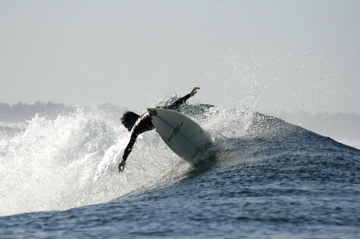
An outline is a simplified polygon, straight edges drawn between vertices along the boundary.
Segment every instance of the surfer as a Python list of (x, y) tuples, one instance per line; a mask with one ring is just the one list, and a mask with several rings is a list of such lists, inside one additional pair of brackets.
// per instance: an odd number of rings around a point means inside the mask
[[(130, 131), (131, 131), (131, 135), (130, 140), (126, 148), (122, 157), (122, 161), (119, 164), (119, 172), (122, 172), (124, 169), (126, 160), (131, 152), (138, 136), (143, 133), (155, 129), (151, 121), (150, 116), (148, 112), (141, 115), (142, 116), (130, 111), (126, 111), (123, 115), (121, 119), (122, 124)], [(169, 106), (165, 106), (159, 107), (165, 109), (176, 110), (191, 97), (195, 95), (200, 88), (195, 86), (190, 93), (179, 99)]]

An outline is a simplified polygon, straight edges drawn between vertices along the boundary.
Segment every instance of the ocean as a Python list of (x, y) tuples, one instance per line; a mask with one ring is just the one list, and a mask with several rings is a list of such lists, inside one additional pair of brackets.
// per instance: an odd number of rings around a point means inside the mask
[(40, 104), (36, 106), (18, 105), (15, 113), (3, 110), (1, 115), (8, 117), (0, 123), (0, 238), (257, 238), (360, 238), (360, 150), (272, 116), (255, 112), (189, 103), (182, 108), (182, 112), (198, 122), (211, 137), (214, 144), (203, 154), (198, 156), (198, 164), (192, 165), (178, 157), (168, 148), (155, 131), (144, 133), (138, 140), (123, 173), (119, 173), (117, 166), (129, 138), (129, 133), (120, 123), (119, 118), (126, 109), (109, 105), (94, 107), (75, 106), (66, 108), (53, 104), (40, 113), (32, 110), (45, 106)]

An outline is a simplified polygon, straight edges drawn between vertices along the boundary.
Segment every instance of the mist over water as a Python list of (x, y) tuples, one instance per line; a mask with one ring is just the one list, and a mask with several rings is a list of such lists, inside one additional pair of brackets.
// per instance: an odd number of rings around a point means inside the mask
[[(217, 104), (235, 109), (246, 110), (263, 113), (283, 119), (290, 123), (298, 125), (310, 130), (360, 149), (360, 130), (358, 123), (360, 115), (349, 110), (346, 106), (352, 107), (346, 102), (352, 93), (338, 79), (348, 77), (344, 70), (336, 61), (332, 52), (320, 47), (315, 49), (313, 44), (295, 41), (291, 43), (275, 36), (269, 38), (267, 45), (257, 46), (244, 40), (244, 48), (229, 49), (225, 54), (219, 55), (216, 64), (203, 71), (208, 75), (203, 81), (204, 85), (218, 86), (217, 91), (213, 92)], [(321, 45), (324, 39), (320, 40), (315, 43)], [(338, 111), (340, 105), (344, 106)], [(222, 82), (221, 87), (218, 82)]]

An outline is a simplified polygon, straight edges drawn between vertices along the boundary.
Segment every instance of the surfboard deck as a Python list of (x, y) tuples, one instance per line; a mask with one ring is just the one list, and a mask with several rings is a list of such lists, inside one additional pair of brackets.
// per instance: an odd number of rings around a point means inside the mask
[(188, 117), (182, 114), (175, 111), (165, 109), (157, 108), (149, 108), (148, 111), (150, 114), (152, 122), (156, 130), (163, 140), (170, 148), (173, 152), (187, 161), (192, 162), (200, 152), (204, 151), (211, 143), (211, 139), (199, 125), (194, 121)]

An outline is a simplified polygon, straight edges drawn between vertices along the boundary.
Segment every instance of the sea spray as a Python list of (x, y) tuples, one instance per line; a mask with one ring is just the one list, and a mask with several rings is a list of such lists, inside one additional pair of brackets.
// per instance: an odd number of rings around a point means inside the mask
[[(139, 139), (131, 156), (128, 161), (125, 173), (119, 174), (117, 166), (120, 161), (120, 156), (129, 138), (129, 133), (116, 121), (100, 110), (79, 108), (75, 112), (67, 115), (59, 115), (54, 119), (37, 116), (30, 120), (25, 130), (8, 141), (4, 140), (0, 143), (1, 159), (1, 173), (2, 182), (0, 187), (1, 215), (5, 215), (35, 211), (60, 210), (87, 205), (106, 202), (130, 193), (147, 189), (164, 180), (169, 181), (169, 177), (173, 179), (180, 175), (182, 170), (186, 170), (187, 165), (167, 148), (157, 136), (155, 132), (146, 133)], [(175, 167), (180, 171), (172, 171)]]

